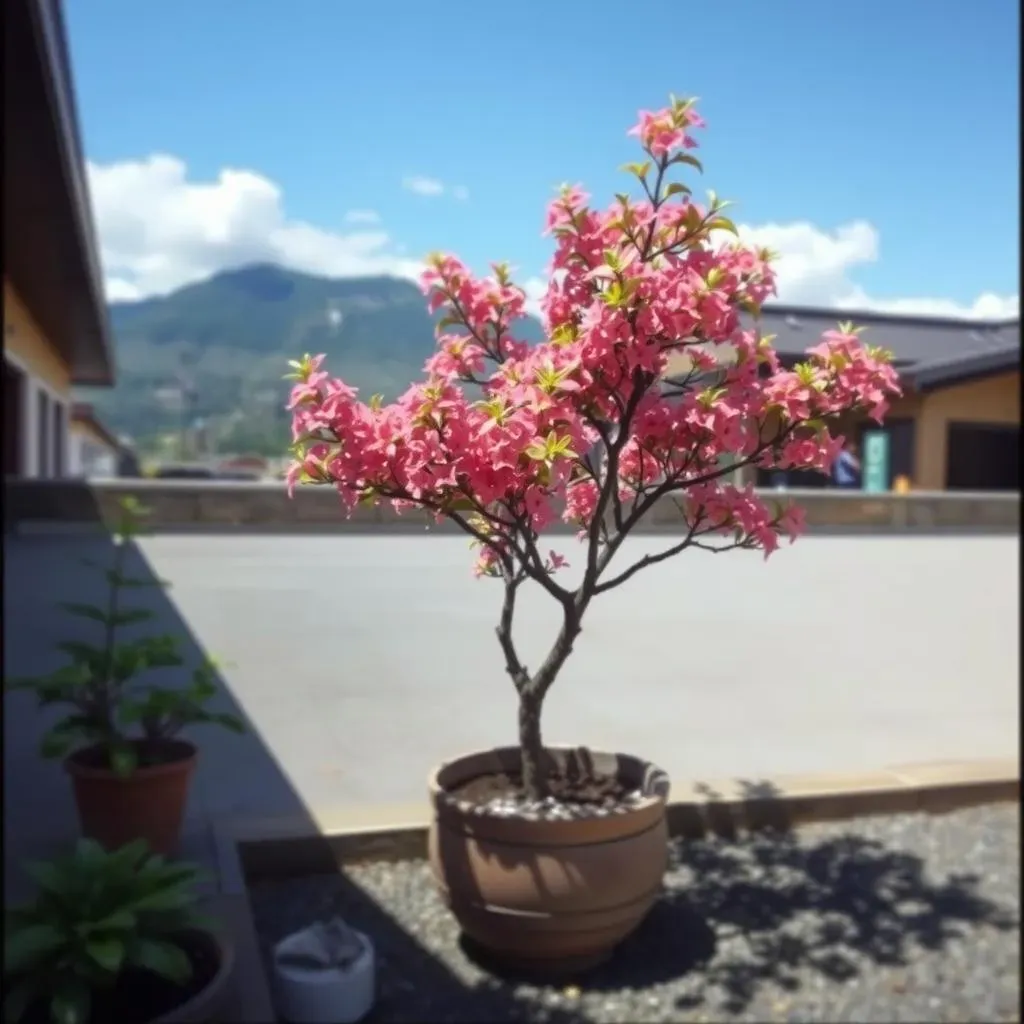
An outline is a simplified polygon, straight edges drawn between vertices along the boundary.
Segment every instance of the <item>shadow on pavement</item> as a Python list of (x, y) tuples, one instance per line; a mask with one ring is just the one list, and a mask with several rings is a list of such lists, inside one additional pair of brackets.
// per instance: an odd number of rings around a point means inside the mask
[[(60, 601), (101, 603), (106, 583), (101, 571), (81, 563), (86, 558), (107, 566), (115, 550), (112, 537), (100, 530), (91, 534), (4, 536), (4, 677), (34, 675), (55, 669), (66, 661), (54, 645), (62, 640), (96, 640), (101, 625), (69, 615), (57, 606)], [(199, 746), (199, 763), (186, 812), (184, 856), (213, 859), (212, 818), (235, 815), (284, 814), (316, 830), (308, 810), (261, 735), (235, 699), (222, 672), (214, 679), (219, 691), (208, 707), (240, 716), (248, 730), (241, 737), (215, 725), (201, 725), (182, 734)], [(31, 693), (4, 693), (3, 750), (5, 894), (22, 883), (17, 863), (79, 833), (70, 783), (60, 762), (44, 760), (38, 754), (39, 739), (59, 715), (60, 709), (38, 709)], [(161, 670), (161, 684), (189, 683), (192, 669), (219, 652), (205, 650), (175, 602), (175, 590), (148, 586), (133, 589), (126, 600), (155, 613), (151, 621), (125, 628), (126, 637), (134, 630), (155, 634), (170, 633), (178, 637), (186, 668)], [(155, 574), (141, 550), (133, 545), (126, 569), (127, 575), (156, 580)]]

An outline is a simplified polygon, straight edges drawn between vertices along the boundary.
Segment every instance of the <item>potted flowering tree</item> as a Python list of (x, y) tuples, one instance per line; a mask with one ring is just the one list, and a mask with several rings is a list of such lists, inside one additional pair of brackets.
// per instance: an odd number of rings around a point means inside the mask
[[(769, 507), (752, 489), (729, 482), (736, 469), (751, 466), (827, 471), (843, 444), (835, 421), (850, 412), (880, 419), (899, 386), (887, 352), (863, 346), (850, 325), (828, 332), (799, 365), (786, 369), (756, 325), (760, 306), (775, 290), (769, 253), (743, 247), (718, 198), (699, 204), (676, 173), (695, 167), (693, 130), (703, 125), (691, 101), (673, 100), (667, 109), (642, 113), (635, 128), (645, 159), (626, 168), (640, 185), (637, 199), (621, 193), (606, 211), (592, 209), (580, 188), (565, 187), (549, 208), (546, 227), (556, 241), (544, 310), (547, 341), (531, 347), (514, 337), (526, 298), (501, 264), (483, 281), (451, 255), (432, 256), (423, 280), (431, 311), (440, 311), (437, 352), (425, 364), (425, 378), (392, 404), (362, 403), (344, 382), (327, 376), (320, 356), (295, 362), (291, 400), (296, 455), (289, 482), (334, 484), (346, 506), (386, 501), (452, 521), (478, 545), (477, 573), (498, 579), (505, 590), (496, 636), (519, 701), (518, 745), (458, 758), (432, 774), (431, 861), (442, 892), (467, 935), (505, 957), (563, 965), (600, 960), (640, 922), (659, 890), (666, 863), (665, 776), (635, 757), (545, 748), (540, 727), (543, 702), (570, 654), (591, 602), (656, 563), (697, 547), (758, 549), (770, 556), (782, 534), (795, 539), (804, 521), (795, 507)], [(530, 670), (522, 661), (512, 633), (517, 597), (526, 583), (544, 589), (561, 628), (544, 662)], [(660, 552), (630, 563), (624, 541), (657, 506), (668, 501), (678, 509), (679, 535)], [(575, 586), (559, 582), (565, 559), (541, 545), (542, 532), (559, 518), (580, 527), (582, 574)]]

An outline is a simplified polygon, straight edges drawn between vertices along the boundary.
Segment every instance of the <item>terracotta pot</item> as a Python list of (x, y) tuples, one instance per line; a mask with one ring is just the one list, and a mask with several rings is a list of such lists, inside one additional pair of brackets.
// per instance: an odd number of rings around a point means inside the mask
[[(627, 786), (640, 790), (644, 797), (628, 809), (607, 816), (555, 821), (481, 815), (468, 804), (455, 804), (447, 794), (458, 786), (483, 775), (520, 770), (519, 748), (503, 748), (459, 758), (439, 767), (430, 778), (430, 793), (434, 812), (429, 835), (429, 858), (441, 894), (467, 936), (489, 953), (510, 964), (544, 972), (585, 969), (602, 961), (639, 925), (660, 892), (668, 856), (665, 810), (668, 776), (650, 764), (626, 755), (587, 752), (597, 773), (617, 775)], [(563, 767), (576, 750), (547, 748), (550, 756)]]
[(112, 850), (138, 838), (145, 839), (154, 852), (164, 855), (172, 854), (178, 845), (190, 783), (196, 766), (197, 754), (195, 746), (183, 740), (164, 740), (159, 749), (160, 763), (138, 768), (132, 775), (122, 778), (104, 766), (98, 747), (92, 747), (75, 752), (65, 762), (65, 767), (71, 777), (82, 831), (85, 836), (96, 840), (107, 849)]
[(209, 937), (217, 944), (220, 957), (220, 965), (216, 974), (206, 987), (177, 1009), (152, 1020), (149, 1024), (211, 1024), (232, 1019), (237, 1011), (227, 1004), (233, 994), (230, 987), (235, 963), (234, 945), (223, 934)]

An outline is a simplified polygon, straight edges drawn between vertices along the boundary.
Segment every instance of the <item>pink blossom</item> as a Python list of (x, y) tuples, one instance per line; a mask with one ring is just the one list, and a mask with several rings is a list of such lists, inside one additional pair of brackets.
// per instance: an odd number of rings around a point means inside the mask
[[(544, 226), (555, 242), (549, 285), (541, 302), (548, 338), (532, 347), (515, 336), (526, 296), (500, 264), (481, 278), (450, 253), (431, 256), (421, 281), (429, 309), (445, 315), (422, 379), (391, 403), (363, 402), (352, 387), (326, 373), (321, 355), (297, 361), (290, 399), (296, 456), (287, 476), (289, 491), (299, 482), (333, 484), (348, 510), (360, 502), (389, 502), (397, 509), (420, 508), (461, 525), (478, 546), (477, 573), (513, 578), (518, 569), (543, 580), (568, 564), (558, 553), (539, 554), (537, 536), (559, 519), (577, 526), (587, 543), (614, 544), (659, 501), (674, 501), (693, 544), (705, 533), (771, 554), (781, 534), (795, 540), (805, 524), (798, 508), (772, 509), (751, 489), (729, 483), (730, 465), (775, 466), (828, 472), (843, 442), (830, 428), (842, 414), (882, 417), (900, 386), (885, 353), (865, 346), (849, 324), (825, 333), (799, 366), (783, 369), (770, 343), (740, 319), (775, 293), (775, 275), (766, 254), (738, 243), (711, 242), (720, 206), (693, 203), (686, 191), (665, 192), (703, 122), (690, 103), (675, 101), (662, 111), (642, 111), (632, 134), (639, 138), (651, 190), (656, 167), (663, 187), (642, 199), (618, 198), (602, 211), (579, 186), (565, 187), (549, 206)], [(669, 360), (682, 356), (689, 369), (666, 377)]]

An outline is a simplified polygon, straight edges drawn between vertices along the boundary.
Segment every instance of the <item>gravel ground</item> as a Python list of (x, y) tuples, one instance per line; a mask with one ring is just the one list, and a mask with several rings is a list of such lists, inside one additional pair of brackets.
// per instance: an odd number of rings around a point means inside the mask
[(1020, 1021), (1020, 808), (1002, 804), (934, 817), (922, 815), (870, 818), (726, 840), (674, 841), (665, 895), (639, 930), (605, 966), (568, 984), (545, 986), (498, 979), (477, 965), (464, 953), (455, 924), (437, 897), (425, 862), (355, 865), (338, 874), (256, 884), (251, 893), (257, 928), (266, 954), (275, 940), (314, 921), (338, 914), (373, 938), (378, 958), (378, 1001), (372, 1019), (381, 1022), (539, 1021), (554, 1024), (627, 1021)]

